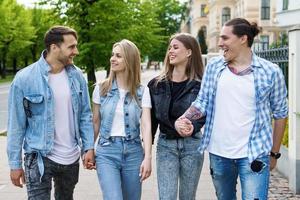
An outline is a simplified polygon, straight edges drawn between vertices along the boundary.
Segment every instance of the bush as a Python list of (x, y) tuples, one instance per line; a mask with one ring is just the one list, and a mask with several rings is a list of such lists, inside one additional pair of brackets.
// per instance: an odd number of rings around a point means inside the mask
[(282, 141), (282, 145), (286, 146), (287, 148), (288, 146), (288, 142), (289, 138), (288, 133), (288, 121), (287, 121), (285, 130), (284, 135)]

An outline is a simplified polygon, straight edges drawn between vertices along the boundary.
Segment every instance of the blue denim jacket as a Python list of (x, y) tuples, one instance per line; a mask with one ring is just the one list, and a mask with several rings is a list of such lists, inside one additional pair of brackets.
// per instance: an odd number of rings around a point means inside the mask
[[(18, 169), (22, 168), (22, 145), (25, 153), (38, 152), (38, 161), (41, 178), (44, 171), (42, 156), (46, 156), (50, 153), (53, 146), (54, 138), (54, 100), (53, 93), (48, 83), (48, 74), (51, 68), (44, 58), (43, 52), (40, 59), (36, 62), (18, 72), (15, 77), (10, 88), (8, 104), (9, 109), (8, 124), (7, 147), (7, 151), (9, 163), (11, 169)], [(73, 66), (68, 66), (66, 69), (70, 85), (71, 93), (71, 98), (75, 123), (75, 133), (77, 142), (83, 151), (93, 148), (94, 143), (93, 136), (92, 116), (91, 111), (88, 90), (86, 82), (80, 70)]]
[[(124, 119), (126, 139), (130, 140), (138, 138), (140, 134), (140, 121), (142, 109), (141, 106), (142, 97), (144, 89), (144, 86), (139, 86), (137, 90), (137, 95), (138, 101), (130, 96), (130, 92), (126, 94), (124, 102)], [(100, 138), (106, 140), (110, 138), (110, 133), (112, 128), (112, 124), (116, 108), (118, 102), (120, 97), (119, 92), (116, 81), (114, 79), (111, 90), (104, 96), (100, 96), (100, 114), (101, 118), (100, 131)]]

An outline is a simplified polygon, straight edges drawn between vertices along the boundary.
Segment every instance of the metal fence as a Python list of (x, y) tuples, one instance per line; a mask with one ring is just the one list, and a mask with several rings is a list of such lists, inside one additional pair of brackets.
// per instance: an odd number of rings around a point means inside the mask
[(261, 50), (254, 51), (256, 55), (272, 62), (273, 63), (277, 64), (282, 70), (285, 77), (285, 81), (288, 88), (288, 65), (289, 57), (288, 46), (286, 46), (282, 47), (269, 49)]

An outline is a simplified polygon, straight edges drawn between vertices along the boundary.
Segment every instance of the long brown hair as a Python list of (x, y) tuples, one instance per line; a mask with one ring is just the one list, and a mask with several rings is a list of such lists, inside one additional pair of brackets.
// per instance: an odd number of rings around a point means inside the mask
[[(141, 82), (141, 64), (140, 53), (136, 45), (132, 42), (126, 39), (116, 42), (113, 46), (114, 49), (118, 45), (121, 49), (121, 54), (124, 59), (125, 65), (125, 70), (126, 82), (129, 89), (129, 93), (130, 93), (132, 97), (136, 98), (136, 90), (139, 86)], [(107, 94), (109, 90), (111, 90), (113, 80), (115, 79), (115, 74), (111, 69), (108, 78), (103, 81), (100, 85), (100, 94), (103, 96)]]
[[(175, 39), (181, 42), (185, 47), (186, 48), (191, 50), (192, 51), (191, 56), (189, 56), (185, 72), (189, 80), (201, 80), (203, 75), (203, 72), (204, 68), (202, 60), (202, 56), (199, 44), (195, 38), (191, 34), (185, 33), (178, 33), (170, 37), (169, 42), (169, 46), (173, 39)], [(157, 81), (158, 82), (164, 79), (171, 80), (172, 78), (172, 74), (174, 69), (174, 65), (170, 64), (169, 54), (169, 50), (167, 50), (164, 61), (164, 69), (163, 71), (158, 78)]]

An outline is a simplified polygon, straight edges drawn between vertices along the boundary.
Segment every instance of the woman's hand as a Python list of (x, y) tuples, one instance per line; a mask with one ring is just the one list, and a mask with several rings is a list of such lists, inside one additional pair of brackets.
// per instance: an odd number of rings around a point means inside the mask
[(148, 178), (151, 174), (152, 169), (151, 162), (151, 157), (145, 157), (140, 167), (140, 174), (139, 172), (140, 180), (141, 182)]

